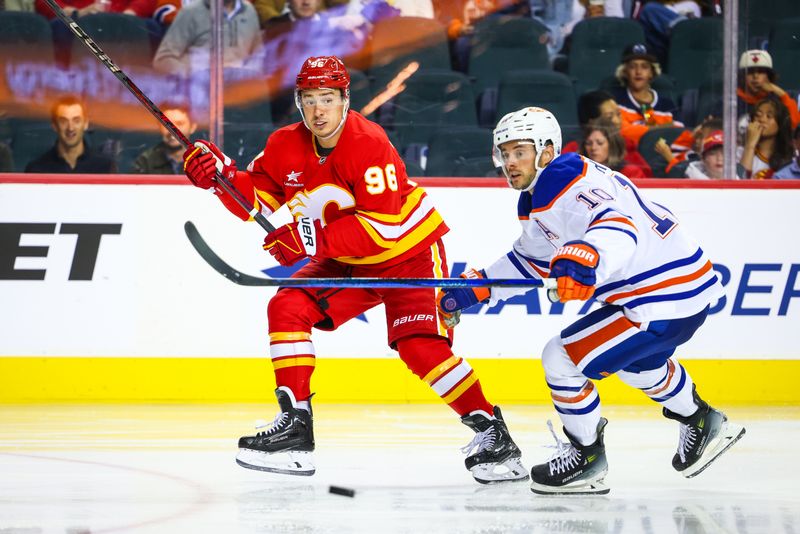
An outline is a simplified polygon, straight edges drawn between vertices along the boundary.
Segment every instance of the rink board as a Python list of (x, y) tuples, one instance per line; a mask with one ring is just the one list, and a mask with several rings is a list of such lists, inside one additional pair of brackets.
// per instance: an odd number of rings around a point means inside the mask
[[(244, 224), (228, 214), (211, 194), (183, 185), (176, 179), (154, 179), (148, 185), (118, 177), (105, 183), (17, 183), (7, 174), (0, 186), (0, 402), (63, 400), (247, 401), (268, 398), (273, 382), (267, 347), (266, 304), (274, 289), (238, 287), (214, 272), (196, 255), (183, 234), (183, 222), (192, 219), (208, 242), (227, 262), (253, 275), (288, 276), (261, 248), (263, 232), (257, 224)], [(800, 395), (789, 381), (800, 369), (800, 242), (792, 234), (800, 225), (800, 185), (783, 183), (780, 189), (730, 187), (684, 188), (671, 181), (645, 191), (650, 198), (669, 207), (702, 244), (725, 283), (726, 294), (696, 337), (680, 349), (679, 356), (704, 389), (725, 402), (800, 403)], [(501, 307), (466, 314), (456, 334), (455, 352), (473, 362), (489, 392), (499, 401), (544, 402), (548, 400), (538, 359), (545, 342), (588, 310), (576, 303), (559, 310), (534, 290)], [(320, 401), (435, 401), (386, 345), (383, 311), (379, 306), (333, 333), (314, 332), (318, 368), (313, 382)], [(452, 229), (445, 239), (452, 271), (485, 266), (507, 252), (519, 233), (515, 193), (491, 181), (470, 183), (446, 181), (447, 187), (424, 185)], [(609, 401), (641, 402), (641, 396), (608, 379), (599, 388)]]

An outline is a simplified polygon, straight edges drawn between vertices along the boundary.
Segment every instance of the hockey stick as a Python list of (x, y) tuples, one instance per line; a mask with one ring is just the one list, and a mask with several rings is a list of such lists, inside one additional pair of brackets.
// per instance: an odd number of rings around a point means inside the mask
[[(101, 49), (70, 16), (65, 13), (55, 0), (44, 0), (60, 20), (69, 27), (76, 36), (90, 49), (94, 56), (110, 70), (118, 79), (170, 133), (183, 144), (185, 148), (192, 146), (191, 141), (164, 114)], [(235, 201), (269, 233), (275, 231), (275, 227), (252, 205), (244, 195), (240, 192), (217, 169), (216, 176), (216, 181)]]
[(505, 279), (427, 278), (271, 278), (252, 276), (237, 270), (220, 258), (204, 240), (195, 226), (190, 220), (184, 224), (185, 232), (191, 244), (204, 260), (216, 271), (235, 284), (247, 286), (289, 287), (338, 288), (409, 288), (424, 287), (447, 288), (502, 287), (526, 287), (531, 288), (542, 287), (553, 288), (557, 282), (553, 279)]

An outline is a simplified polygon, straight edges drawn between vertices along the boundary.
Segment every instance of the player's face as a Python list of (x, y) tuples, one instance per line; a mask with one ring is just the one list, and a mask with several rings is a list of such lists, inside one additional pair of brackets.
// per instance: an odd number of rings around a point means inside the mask
[(501, 158), (505, 169), (508, 183), (511, 188), (518, 190), (525, 190), (532, 182), (535, 176), (535, 168), (534, 164), (536, 157), (536, 151), (534, 147), (530, 142), (518, 141), (510, 141), (499, 145)]
[(603, 164), (608, 161), (609, 153), (609, 143), (607, 138), (602, 132), (595, 130), (587, 137), (584, 143), (584, 148), (587, 156), (591, 159), (599, 163)]
[(754, 115), (754, 121), (761, 123), (763, 126), (762, 137), (774, 137), (778, 132), (778, 125), (775, 116), (775, 106), (770, 102), (766, 102), (758, 107)]
[[(194, 124), (184, 110), (176, 109), (166, 109), (164, 114), (176, 127), (188, 137), (192, 135), (196, 129), (196, 124)], [(165, 144), (170, 148), (175, 149), (182, 148), (181, 142), (172, 135), (167, 129), (162, 126), (161, 131), (162, 138)]]
[(649, 61), (642, 59), (631, 59), (625, 65), (625, 71), (629, 88), (636, 90), (649, 89), (650, 83), (654, 76), (653, 68)]
[(599, 118), (610, 122), (618, 128), (621, 127), (622, 120), (618, 105), (612, 98), (599, 105)]
[(703, 160), (709, 177), (713, 179), (722, 179), (724, 170), (723, 147), (719, 146), (708, 150), (703, 156)]
[(320, 138), (331, 134), (339, 125), (343, 117), (344, 107), (344, 100), (339, 90), (323, 88), (304, 90), (301, 95), (301, 103), (306, 123), (313, 134)]
[(82, 106), (78, 104), (72, 104), (68, 105), (61, 105), (56, 109), (53, 124), (53, 126), (57, 134), (59, 144), (66, 149), (74, 148), (82, 143), (85, 130), (88, 128), (88, 121), (84, 114)]

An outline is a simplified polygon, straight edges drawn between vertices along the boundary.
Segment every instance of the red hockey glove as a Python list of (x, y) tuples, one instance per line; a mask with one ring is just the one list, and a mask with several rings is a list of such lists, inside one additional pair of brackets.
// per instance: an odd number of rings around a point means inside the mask
[(199, 140), (186, 150), (183, 155), (184, 165), (184, 172), (194, 185), (203, 189), (208, 189), (216, 185), (216, 171), (220, 172), (228, 181), (233, 181), (237, 169), (234, 160), (225, 155), (216, 145), (207, 141)]
[(308, 217), (300, 217), (297, 221), (283, 226), (266, 236), (263, 246), (264, 250), (268, 250), (280, 265), (291, 266), (307, 256), (314, 256), (320, 248), (321, 226), (319, 221), (315, 221)]
[(596, 279), (595, 271), (599, 261), (599, 255), (596, 249), (588, 243), (583, 241), (572, 241), (566, 243), (556, 251), (550, 265), (550, 271), (549, 278), (557, 278), (557, 291), (559, 299), (562, 303), (572, 300), (587, 300), (594, 294)]
[[(440, 317), (445, 326), (449, 329), (453, 328), (459, 323), (462, 309), (468, 308), (491, 297), (489, 287), (475, 287), (473, 288), (451, 288), (440, 290), (437, 295), (437, 305)], [(459, 275), (461, 278), (478, 279), (486, 278), (485, 271), (471, 269)]]

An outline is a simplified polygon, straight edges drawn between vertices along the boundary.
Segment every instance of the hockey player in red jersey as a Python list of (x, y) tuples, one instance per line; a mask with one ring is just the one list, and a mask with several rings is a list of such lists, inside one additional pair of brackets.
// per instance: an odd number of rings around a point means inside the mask
[[(403, 162), (381, 127), (349, 108), (349, 74), (337, 56), (307, 58), (297, 77), (295, 99), (303, 121), (279, 129), (270, 136), (263, 151), (242, 171), (214, 145), (202, 140), (185, 152), (185, 172), (194, 184), (204, 189), (213, 188), (228, 209), (246, 221), (250, 216), (215, 184), (215, 169), (219, 171), (267, 217), (286, 203), (295, 220), (267, 235), (263, 246), (280, 264), (290, 266), (307, 257), (312, 259), (293, 276), (297, 277), (448, 277), (448, 267), (441, 237), (449, 230), (424, 190), (408, 179)], [(314, 448), (310, 379), (316, 365), (311, 329), (332, 330), (374, 306), (385, 304), (388, 342), (412, 372), (428, 384), (476, 434), (469, 446), (466, 466), (478, 482), (485, 483), (528, 479), (519, 450), (509, 435), (499, 408), (486, 401), (479, 381), (467, 361), (451, 353), (452, 333), (438, 319), (434, 288), (376, 289), (363, 288), (321, 289), (281, 288), (268, 304), (270, 351), (275, 375), (280, 413), (272, 424), (240, 439), (237, 462), (245, 468), (295, 475), (312, 475), (315, 471), (312, 456)]]

